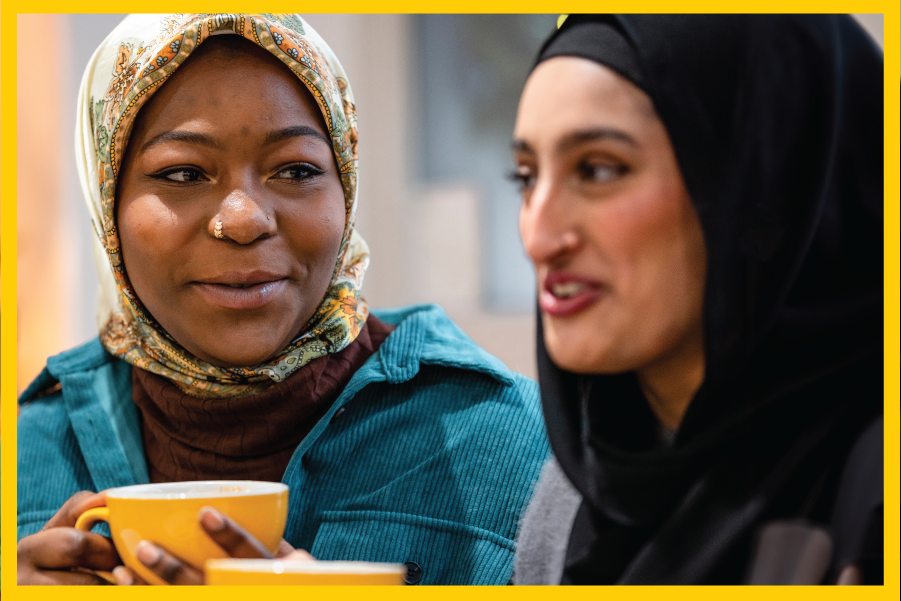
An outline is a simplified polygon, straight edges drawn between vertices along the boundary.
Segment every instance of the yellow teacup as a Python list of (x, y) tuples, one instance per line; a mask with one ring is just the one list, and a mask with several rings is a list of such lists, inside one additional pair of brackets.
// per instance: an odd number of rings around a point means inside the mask
[(109, 489), (106, 495), (106, 506), (87, 510), (77, 519), (76, 528), (87, 532), (99, 521), (108, 522), (115, 546), (123, 562), (146, 581), (153, 584), (166, 584), (137, 560), (135, 553), (139, 542), (145, 540), (158, 544), (173, 555), (199, 569), (211, 558), (225, 558), (225, 554), (199, 526), (199, 511), (205, 507), (213, 507), (240, 525), (274, 554), (284, 533), (288, 509), (288, 487), (281, 483), (246, 481), (201, 481), (140, 485)]
[(404, 585), (405, 566), (398, 564), (346, 561), (290, 561), (258, 559), (211, 559), (206, 562), (205, 578), (208, 585)]

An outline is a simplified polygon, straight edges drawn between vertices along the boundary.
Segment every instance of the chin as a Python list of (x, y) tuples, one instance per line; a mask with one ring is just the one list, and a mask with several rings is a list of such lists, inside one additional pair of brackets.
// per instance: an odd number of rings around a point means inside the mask
[(299, 329), (298, 320), (289, 321), (267, 312), (264, 316), (247, 316), (243, 319), (235, 319), (232, 315), (224, 319), (214, 313), (204, 320), (202, 328), (193, 327), (173, 336), (186, 350), (209, 364), (225, 368), (244, 368), (259, 365), (271, 359), (289, 344)]
[(274, 356), (275, 352), (259, 353), (230, 353), (222, 352), (214, 355), (208, 354), (204, 357), (197, 355), (202, 359), (215, 366), (232, 369), (255, 366), (264, 363)]
[(270, 359), (283, 348), (277, 344), (259, 344), (263, 341), (257, 339), (255, 344), (249, 344), (247, 338), (235, 341), (221, 340), (191, 348), (184, 347), (194, 355), (212, 365), (225, 368), (237, 368), (254, 366), (265, 362)]
[(608, 373), (608, 370), (603, 369), (603, 365), (596, 361), (577, 352), (574, 352), (572, 348), (559, 348), (546, 342), (548, 353), (554, 364), (566, 371), (579, 374), (587, 374)]
[(581, 374), (607, 374), (628, 371), (628, 366), (620, 365), (613, 355), (611, 342), (592, 334), (598, 328), (582, 327), (577, 323), (557, 324), (557, 320), (544, 316), (544, 340), (547, 351), (554, 364), (566, 371)]

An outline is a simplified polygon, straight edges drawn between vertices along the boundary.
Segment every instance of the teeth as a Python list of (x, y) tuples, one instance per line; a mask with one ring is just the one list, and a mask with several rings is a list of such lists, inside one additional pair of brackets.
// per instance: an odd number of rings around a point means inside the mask
[(584, 284), (577, 282), (570, 282), (563, 284), (557, 284), (552, 286), (552, 291), (554, 295), (560, 298), (566, 298), (574, 295), (584, 290), (586, 286)]

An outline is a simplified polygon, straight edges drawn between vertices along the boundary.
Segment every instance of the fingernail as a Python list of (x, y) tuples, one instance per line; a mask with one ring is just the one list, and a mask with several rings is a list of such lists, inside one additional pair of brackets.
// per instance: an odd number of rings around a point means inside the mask
[(149, 567), (154, 565), (161, 559), (161, 551), (153, 544), (147, 541), (140, 541), (137, 546), (136, 553), (137, 558), (145, 565)]
[(124, 566), (117, 566), (112, 572), (115, 579), (118, 585), (133, 585), (134, 581), (131, 575), (128, 571)]
[(201, 509), (200, 516), (200, 520), (203, 526), (209, 531), (219, 531), (225, 528), (226, 524), (224, 517), (215, 509), (211, 507), (205, 507)]

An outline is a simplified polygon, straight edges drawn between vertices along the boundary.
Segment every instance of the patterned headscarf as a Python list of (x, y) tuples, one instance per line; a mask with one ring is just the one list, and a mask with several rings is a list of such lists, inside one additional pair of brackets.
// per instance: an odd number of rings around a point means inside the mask
[[(81, 183), (96, 234), (95, 261), (102, 286), (98, 319), (101, 343), (111, 353), (133, 365), (169, 379), (186, 392), (203, 397), (233, 397), (258, 392), (282, 380), (316, 358), (342, 350), (356, 338), (368, 315), (368, 306), (359, 293), (369, 259), (368, 248), (354, 228), (357, 187), (356, 119), (352, 93), (340, 63), (320, 36), (297, 14), (178, 14), (174, 15), (130, 15), (111, 33), (94, 54), (84, 74), (80, 90), (76, 132), (76, 154)], [(143, 306), (130, 285), (122, 258), (115, 215), (116, 184), (126, 146), (139, 110), (199, 45), (213, 35), (225, 33), (240, 35), (270, 52), (299, 78), (320, 107), (340, 173), (345, 200), (345, 226), (337, 262), (327, 293), (306, 327), (278, 355), (264, 364), (238, 368), (225, 368), (204, 362), (187, 351), (162, 328)]]

